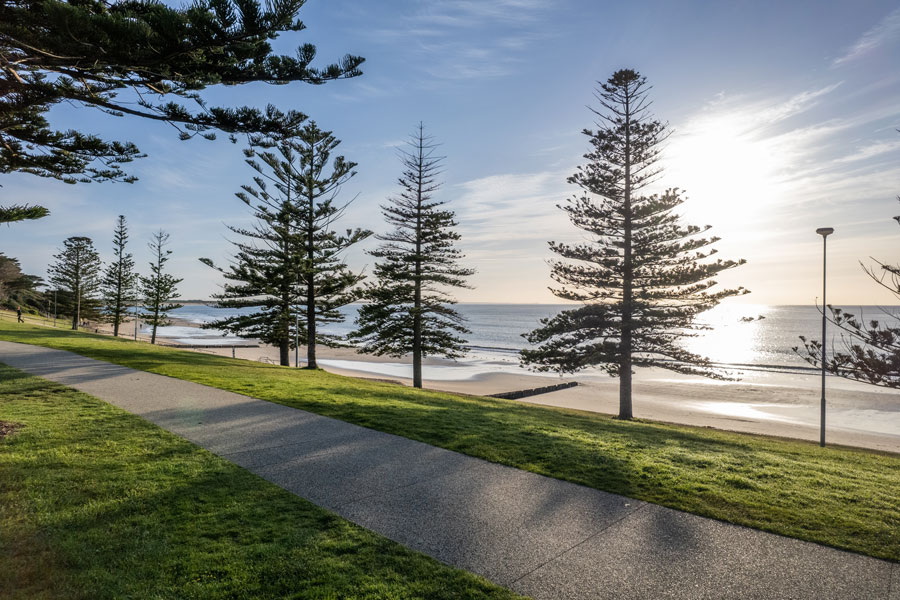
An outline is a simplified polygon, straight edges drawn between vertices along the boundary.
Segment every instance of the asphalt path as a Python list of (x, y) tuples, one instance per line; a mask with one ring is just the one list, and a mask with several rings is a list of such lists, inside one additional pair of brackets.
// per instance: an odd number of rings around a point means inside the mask
[(83, 391), (146, 419), (336, 514), (450, 565), (463, 568), (536, 599), (657, 598), (710, 599), (867, 599), (900, 600), (900, 564), (884, 561), (713, 520), (515, 469), (296, 409), (181, 380), (135, 370), (57, 350), (0, 341), (0, 362)]

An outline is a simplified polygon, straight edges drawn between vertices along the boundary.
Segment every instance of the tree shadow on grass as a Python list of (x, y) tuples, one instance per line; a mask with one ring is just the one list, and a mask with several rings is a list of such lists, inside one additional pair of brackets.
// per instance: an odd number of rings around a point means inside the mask
[[(860, 533), (858, 523), (845, 528), (824, 526), (826, 521), (876, 509), (867, 499), (855, 500), (854, 512), (836, 508), (841, 501), (827, 483), (829, 477), (849, 467), (869, 473), (867, 486), (886, 479), (875, 471), (896, 471), (897, 457), (835, 449), (820, 452), (814, 445), (710, 430), (637, 421), (625, 422), (595, 414), (533, 406), (498, 399), (474, 398), (404, 388), (318, 372), (305, 371), (145, 346), (123, 362), (122, 351), (105, 345), (101, 350), (78, 349), (88, 354), (275, 402), (546, 475), (704, 515), (804, 537), (807, 530), (816, 531), (812, 539), (853, 549), (874, 544), (864, 539), (873, 532)], [(788, 474), (779, 482), (756, 478), (764, 470)], [(790, 495), (796, 510), (773, 507), (773, 503)], [(823, 472), (823, 483), (814, 480)]]

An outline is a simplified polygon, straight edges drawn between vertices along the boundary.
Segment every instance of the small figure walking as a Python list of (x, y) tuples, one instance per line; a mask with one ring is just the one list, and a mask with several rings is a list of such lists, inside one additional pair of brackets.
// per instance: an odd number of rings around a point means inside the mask
[(17, 322), (22, 323), (24, 323), (24, 318), (23, 320), (22, 314), (21, 307), (17, 305)]

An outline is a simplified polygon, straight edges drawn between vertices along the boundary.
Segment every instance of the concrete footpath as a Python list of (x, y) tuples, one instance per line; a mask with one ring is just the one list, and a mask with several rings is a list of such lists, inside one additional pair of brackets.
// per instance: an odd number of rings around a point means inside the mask
[(724, 523), (510, 468), (299, 410), (184, 381), (125, 368), (62, 351), (0, 341), (0, 362), (72, 387), (130, 411), (237, 464), (290, 491), (363, 526), (446, 563), (472, 571), (520, 593), (539, 599), (648, 598), (759, 598), (900, 600), (900, 565)]

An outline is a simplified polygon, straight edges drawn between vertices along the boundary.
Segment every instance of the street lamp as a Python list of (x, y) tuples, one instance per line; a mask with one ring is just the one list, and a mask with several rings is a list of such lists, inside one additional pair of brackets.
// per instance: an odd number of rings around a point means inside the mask
[(823, 240), (823, 286), (822, 309), (822, 336), (821, 377), (820, 438), (820, 446), (824, 448), (825, 444), (826, 399), (825, 394), (826, 360), (826, 309), (827, 305), (826, 300), (826, 258), (827, 236), (833, 233), (834, 229), (830, 227), (824, 227), (816, 229), (816, 233), (822, 236)]

